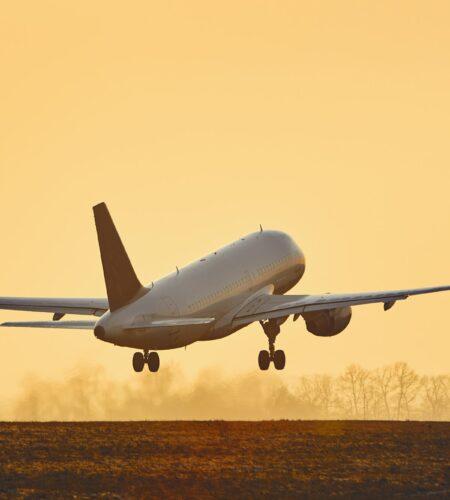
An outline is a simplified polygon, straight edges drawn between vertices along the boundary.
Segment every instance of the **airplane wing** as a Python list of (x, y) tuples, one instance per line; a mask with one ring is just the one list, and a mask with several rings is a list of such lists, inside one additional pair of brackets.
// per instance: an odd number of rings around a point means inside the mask
[(8, 322), (0, 324), (0, 326), (8, 327), (37, 328), (67, 329), (84, 330), (93, 330), (95, 326), (96, 322), (94, 321), (31, 321), (27, 322), (26, 321), (22, 322)]
[(300, 314), (313, 311), (329, 309), (334, 309), (340, 307), (351, 306), (374, 303), (384, 303), (384, 309), (386, 310), (392, 307), (397, 300), (403, 300), (409, 297), (409, 296), (450, 290), (450, 286), (442, 286), (438, 287), (433, 287), (392, 291), (370, 292), (338, 294), (306, 295), (274, 295), (266, 294), (260, 295), (246, 305), (238, 312), (233, 321), (233, 325), (247, 324), (256, 321), (262, 321), (273, 318), (284, 317), (293, 314)]
[(49, 312), (61, 316), (67, 314), (87, 315), (102, 316), (109, 308), (107, 299), (87, 298), (30, 298), (8, 297), (0, 297), (0, 309), (28, 311), (43, 312)]

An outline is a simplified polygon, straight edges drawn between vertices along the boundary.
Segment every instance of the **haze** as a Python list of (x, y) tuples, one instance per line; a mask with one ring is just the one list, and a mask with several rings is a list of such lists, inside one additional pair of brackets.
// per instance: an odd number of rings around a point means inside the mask
[[(431, 286), (450, 283), (449, 131), (450, 127), (450, 6), (448, 2), (263, 2), (133, 2), (121, 7), (103, 1), (67, 3), (18, 1), (2, 5), (0, 103), (0, 168), (1, 248), (0, 295), (35, 296), (105, 296), (105, 291), (91, 208), (97, 201), (107, 201), (140, 279), (147, 283), (262, 225), (290, 233), (306, 254), (306, 275), (292, 293), (339, 292)], [(354, 361), (368, 368), (404, 360), (423, 374), (447, 372), (450, 343), (448, 320), (449, 297), (446, 293), (409, 299), (385, 313), (379, 305), (355, 308), (349, 328), (335, 338), (318, 338), (307, 333), (302, 321), (285, 323), (276, 343), (287, 352), (288, 363), (279, 378), (287, 380), (303, 373), (337, 373)], [(55, 379), (83, 361), (104, 368), (109, 377), (123, 379), (155, 375), (131, 373), (130, 350), (104, 345), (87, 332), (1, 331), (0, 396), (13, 397), (26, 373)], [(191, 345), (185, 350), (161, 353), (162, 364), (177, 363), (192, 379), (208, 367), (235, 375), (257, 369), (257, 354), (267, 340), (257, 324), (221, 341)], [(1, 320), (49, 318), (45, 315), (1, 311)]]

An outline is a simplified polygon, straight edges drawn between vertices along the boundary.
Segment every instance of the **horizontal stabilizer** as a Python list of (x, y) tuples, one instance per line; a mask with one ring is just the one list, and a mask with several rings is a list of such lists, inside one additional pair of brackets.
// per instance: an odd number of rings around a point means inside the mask
[(135, 323), (129, 327), (126, 328), (126, 331), (131, 331), (135, 330), (156, 328), (175, 327), (186, 327), (191, 326), (206, 325), (211, 323), (215, 321), (215, 318), (195, 318), (187, 317), (185, 318), (170, 318), (160, 319), (145, 323)]
[(94, 321), (25, 321), (23, 322), (10, 322), (2, 323), (0, 326), (7, 327), (33, 328), (54, 329), (63, 329), (86, 330), (93, 330), (95, 326), (96, 322)]

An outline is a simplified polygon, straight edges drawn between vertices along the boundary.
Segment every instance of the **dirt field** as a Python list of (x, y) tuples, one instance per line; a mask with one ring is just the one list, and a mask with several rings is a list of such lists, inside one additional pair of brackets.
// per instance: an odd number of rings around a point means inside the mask
[(450, 495), (450, 423), (394, 422), (317, 422), (295, 421), (253, 422), (218, 422), (127, 422), (105, 423), (0, 423), (0, 497), (23, 496), (42, 496), (169, 497), (236, 497), (353, 496), (432, 495), (438, 498)]

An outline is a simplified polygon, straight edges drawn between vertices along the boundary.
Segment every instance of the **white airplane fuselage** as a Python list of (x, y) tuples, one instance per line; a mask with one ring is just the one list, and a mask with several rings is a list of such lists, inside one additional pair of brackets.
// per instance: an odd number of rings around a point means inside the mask
[[(118, 345), (147, 350), (159, 350), (179, 348), (197, 341), (215, 340), (229, 335), (247, 325), (233, 326), (233, 319), (237, 312), (262, 291), (267, 292), (268, 286), (276, 294), (284, 294), (299, 282), (305, 270), (305, 259), (303, 253), (289, 235), (279, 231), (260, 231), (248, 235), (218, 250), (155, 282), (141, 297), (129, 304), (113, 312), (107, 312), (97, 322), (96, 331), (102, 331), (101, 340)], [(184, 317), (212, 317), (216, 320), (209, 324), (193, 325), (186, 327), (143, 328), (133, 329), (133, 325), (148, 324), (155, 320), (168, 317), (175, 318)]]

